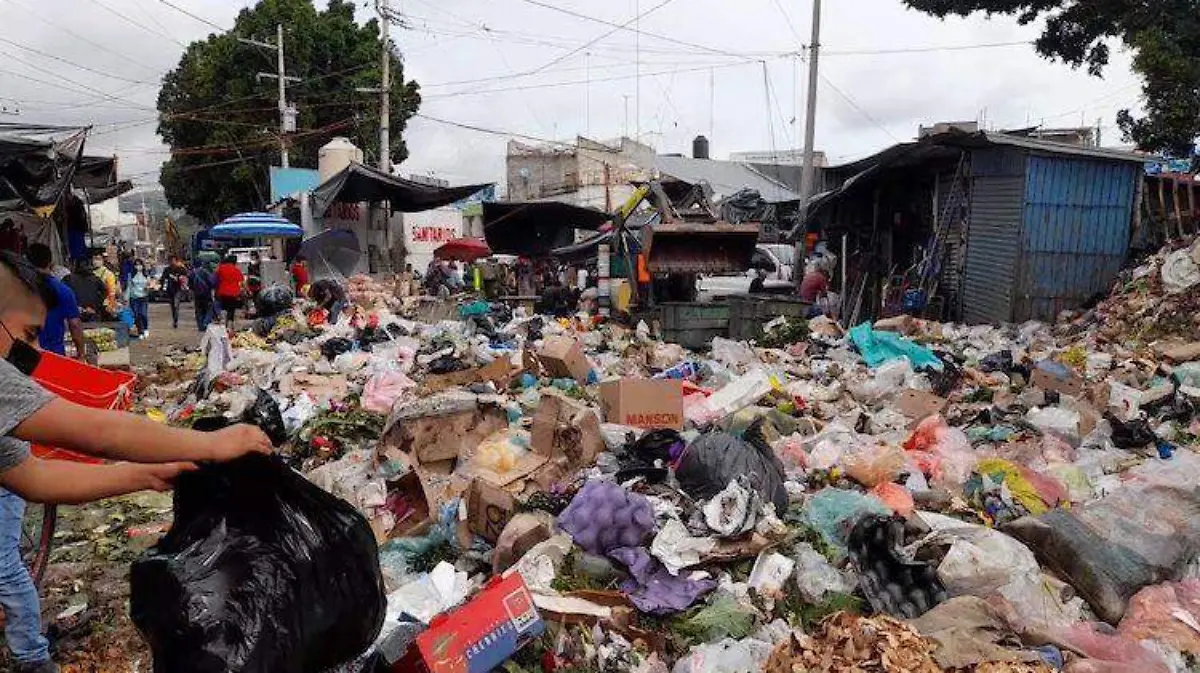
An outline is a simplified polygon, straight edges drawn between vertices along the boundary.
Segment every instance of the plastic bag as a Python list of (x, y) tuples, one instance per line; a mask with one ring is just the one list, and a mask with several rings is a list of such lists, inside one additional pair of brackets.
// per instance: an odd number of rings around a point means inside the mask
[(843, 551), (846, 549), (846, 543), (855, 524), (864, 517), (871, 515), (891, 515), (890, 511), (880, 500), (852, 491), (830, 488), (826, 488), (815, 494), (806, 501), (803, 513), (804, 522), (817, 531), (827, 543)]
[(898, 335), (890, 332), (872, 330), (871, 323), (867, 322), (849, 330), (850, 338), (861, 354), (868, 367), (874, 369), (887, 362), (901, 358), (907, 358), (915, 370), (930, 368), (941, 372), (945, 364), (930, 350)]
[(200, 342), (200, 350), (205, 354), (205, 371), (209, 382), (213, 381), (228, 368), (229, 363), (233, 357), (231, 344), (228, 331), (222, 324), (210, 324), (206, 330)]
[(1138, 450), (1156, 442), (1156, 436), (1145, 419), (1137, 419), (1127, 422), (1123, 422), (1111, 414), (1106, 414), (1105, 418), (1110, 424), (1112, 428), (1112, 441), (1119, 448), (1127, 450)]
[(369, 379), (364, 387), (361, 400), (361, 405), (363, 409), (381, 414), (388, 414), (396, 400), (403, 396), (406, 391), (414, 388), (418, 385), (401, 372), (385, 371), (376, 374)]
[(1079, 432), (1080, 414), (1075, 411), (1058, 407), (1032, 408), (1026, 415), (1026, 421), (1044, 432), (1054, 432), (1065, 437), (1078, 438)]
[(592, 553), (603, 554), (615, 549), (625, 547), (638, 547), (655, 528), (654, 514), (649, 500), (644, 496), (627, 490), (619, 485), (609, 482), (589, 481), (576, 495), (558, 518), (558, 525), (573, 538), (575, 544)]
[(693, 408), (685, 410), (685, 417), (699, 425), (704, 425), (716, 422), (753, 404), (771, 392), (773, 385), (770, 374), (761, 369), (757, 369), (736, 379), (711, 395)]
[(954, 491), (958, 491), (968, 478), (974, 468), (979, 457), (974, 451), (967, 436), (959, 429), (950, 427), (940, 415), (933, 415), (921, 421), (903, 446), (907, 451), (922, 454), (913, 456), (922, 471), (933, 476), (935, 482), (939, 482)]
[(829, 593), (840, 593), (847, 594), (853, 592), (854, 588), (839, 571), (832, 566), (825, 557), (807, 543), (801, 542), (795, 545), (792, 556), (796, 563), (794, 576), (802, 596), (809, 602), (820, 603)]
[(272, 456), (250, 455), (225, 464), (207, 465), (179, 477), (174, 496), (174, 526), (158, 543), (131, 566), (131, 617), (154, 652), (154, 671), (176, 673), (223, 671), (242, 673), (315, 673), (354, 659), (375, 641), (384, 620), (386, 604), (376, 541), (366, 520), (352, 506), (315, 486)]
[(272, 317), (291, 309), (294, 303), (294, 295), (290, 288), (278, 285), (273, 285), (261, 291), (255, 299), (255, 303), (259, 317)]
[(348, 339), (340, 337), (335, 337), (328, 340), (321, 344), (320, 351), (325, 358), (331, 362), (337, 358), (341, 354), (350, 352), (353, 348), (353, 343)]
[(1191, 257), (1189, 250), (1185, 249), (1170, 253), (1163, 262), (1161, 274), (1164, 287), (1169, 294), (1177, 294), (1185, 291), (1200, 282), (1200, 269)]
[(1130, 602), (1127, 611), (1118, 628), (1119, 633), (1133, 641), (1152, 640), (1165, 644), (1176, 650), (1196, 655), (1200, 653), (1200, 580), (1193, 579), (1177, 583), (1168, 583), (1143, 589)]
[(893, 481), (904, 469), (907, 463), (907, 458), (904, 452), (894, 447), (875, 445), (865, 445), (861, 451), (844, 455), (840, 462), (848, 476), (868, 488)]
[(713, 359), (725, 365), (736, 369), (758, 360), (753, 351), (746, 343), (731, 340), (716, 336), (712, 341), (710, 354)]
[(1143, 587), (1182, 577), (1188, 563), (1200, 553), (1200, 493), (1193, 487), (1176, 488), (1152, 483), (1135, 483), (1119, 489), (1102, 499), (1070, 510), (1053, 510), (1037, 518), (1027, 517), (1008, 524), (1003, 530), (1033, 549), (1042, 565), (1068, 581), (1104, 621), (1115, 624), (1121, 619), (1129, 599)]
[(763, 440), (747, 441), (723, 432), (710, 432), (699, 437), (687, 447), (676, 469), (676, 476), (684, 492), (698, 500), (708, 500), (719, 493), (740, 476), (746, 477), (749, 483), (761, 496), (764, 502), (773, 502), (778, 513), (786, 511), (789, 500), (784, 484), (784, 468), (770, 447)]
[(903, 486), (889, 482), (882, 482), (873, 488), (870, 493), (878, 498), (895, 513), (903, 517), (908, 517), (912, 515), (915, 508), (914, 500), (911, 493)]

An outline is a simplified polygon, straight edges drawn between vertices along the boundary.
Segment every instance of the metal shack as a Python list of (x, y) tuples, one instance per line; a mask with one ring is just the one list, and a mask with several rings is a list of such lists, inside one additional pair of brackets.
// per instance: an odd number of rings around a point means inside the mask
[(1014, 134), (950, 131), (899, 145), (853, 164), (825, 169), (822, 178), (826, 191), (811, 202), (806, 230), (822, 234), (834, 248), (847, 240), (847, 294), (862, 296), (863, 317), (900, 312), (901, 295), (917, 287), (927, 317), (971, 323), (1018, 322), (1032, 319), (1053, 320), (1060, 311), (1078, 307), (1108, 289), (1128, 254), (1143, 174), (1144, 156), (1101, 148), (1067, 145)]

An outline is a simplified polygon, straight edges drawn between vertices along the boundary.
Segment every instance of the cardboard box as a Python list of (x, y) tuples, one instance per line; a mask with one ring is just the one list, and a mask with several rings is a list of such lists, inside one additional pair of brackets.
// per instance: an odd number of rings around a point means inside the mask
[(606, 422), (647, 429), (661, 428), (682, 430), (684, 421), (682, 382), (678, 380), (658, 380), (626, 378), (602, 383), (600, 389), (602, 408)]
[(462, 607), (434, 619), (427, 630), (416, 638), (415, 647), (417, 668), (432, 673), (486, 673), (497, 668), (519, 650), (544, 632), (545, 625), (534, 603), (532, 596), (519, 573), (513, 572), (505, 577), (493, 579), (475, 598)]
[(382, 438), (384, 449), (394, 449), (414, 455), (418, 464), (456, 459), (463, 453), (473, 450), (485, 438), (497, 431), (508, 427), (507, 413), (499, 405), (468, 394), (456, 394), (452, 392), (423, 399), (395, 408), (384, 430)]
[(538, 352), (539, 359), (547, 374), (555, 378), (573, 378), (582, 385), (586, 385), (591, 371), (591, 366), (584, 353), (582, 345), (576, 340), (568, 337), (552, 336), (544, 339), (542, 348)]
[(926, 391), (911, 389), (905, 389), (896, 400), (895, 405), (896, 410), (910, 419), (919, 421), (931, 415), (943, 413), (948, 405), (948, 400)]
[(600, 430), (600, 420), (593, 410), (556, 392), (542, 393), (533, 421), (531, 432), (530, 448), (536, 454), (552, 459), (564, 455), (570, 468), (575, 469), (592, 465), (597, 455), (606, 450)]
[(498, 390), (503, 391), (507, 386), (512, 377), (514, 370), (510, 362), (507, 358), (502, 357), (485, 366), (446, 374), (428, 374), (424, 380), (424, 388), (430, 392), (438, 392), (450, 388), (480, 383), (492, 382)]
[(1031, 385), (1045, 391), (1050, 391), (1079, 398), (1084, 389), (1084, 383), (1083, 379), (1071, 371), (1064, 377), (1057, 376), (1052, 373), (1040, 368), (1034, 368), (1030, 380)]
[(466, 497), (468, 524), (470, 531), (494, 544), (516, 511), (516, 499), (506, 491), (482, 479), (474, 479), (469, 487)]

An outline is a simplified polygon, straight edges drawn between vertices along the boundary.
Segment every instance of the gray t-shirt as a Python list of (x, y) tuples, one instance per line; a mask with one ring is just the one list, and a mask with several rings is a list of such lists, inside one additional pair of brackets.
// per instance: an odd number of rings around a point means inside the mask
[(33, 380), (22, 374), (6, 360), (0, 359), (0, 471), (8, 470), (18, 465), (30, 455), (29, 443), (10, 436), (13, 429), (34, 414), (55, 398)]

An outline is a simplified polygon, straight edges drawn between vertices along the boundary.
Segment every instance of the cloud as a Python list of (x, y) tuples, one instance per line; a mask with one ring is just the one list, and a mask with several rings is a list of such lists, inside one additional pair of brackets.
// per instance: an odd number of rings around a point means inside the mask
[[(406, 75), (423, 84), (426, 115), (496, 131), (490, 134), (414, 118), (407, 134), (410, 157), (399, 169), (405, 173), (437, 174), (454, 182), (503, 181), (506, 132), (567, 141), (580, 133), (600, 139), (635, 134), (665, 152), (687, 152), (695, 134), (708, 135), (716, 158), (735, 151), (800, 146), (804, 122), (805, 64), (792, 55), (809, 36), (809, 4), (784, 0), (619, 0), (609, 3), (551, 0), (545, 3), (619, 25), (661, 4), (635, 25), (658, 36), (641, 37), (520, 0), (404, 0), (404, 26), (392, 33), (406, 60)], [(1094, 124), (1100, 116), (1107, 138), (1116, 139), (1115, 111), (1136, 103), (1139, 90), (1127, 54), (1118, 53), (1102, 80), (1042, 59), (1025, 45), (903, 53), (846, 53), (991, 44), (1033, 40), (1039, 30), (1005, 17), (939, 20), (905, 9), (899, 0), (825, 2), (821, 88), (818, 97), (817, 146), (835, 159), (858, 157), (914, 135), (919, 124), (984, 116), (994, 126)], [(178, 60), (184, 43), (203, 38), (213, 29), (157, 0), (42, 0), (10, 0), (0, 5), (0, 18), (12, 43), (0, 43), (0, 107), (21, 109), (19, 118), (0, 114), (0, 120), (94, 125), (89, 152), (117, 154), (123, 174), (151, 183), (167, 154), (155, 132), (156, 83)], [(226, 0), (172, 0), (177, 6), (224, 27), (246, 3)], [(102, 75), (30, 52), (35, 49), (109, 75)], [(359, 7), (360, 19), (369, 18), (369, 8)]]

